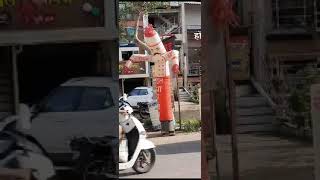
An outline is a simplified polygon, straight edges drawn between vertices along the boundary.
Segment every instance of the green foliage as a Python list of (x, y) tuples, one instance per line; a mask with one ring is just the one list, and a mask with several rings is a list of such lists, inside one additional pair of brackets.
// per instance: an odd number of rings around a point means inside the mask
[(311, 108), (310, 101), (311, 100), (310, 93), (310, 89), (311, 85), (315, 83), (319, 83), (320, 77), (320, 71), (319, 73), (317, 69), (309, 70), (311, 69), (305, 69), (307, 70), (303, 73), (305, 74), (304, 83), (301, 84), (294, 88), (291, 92), (288, 101), (290, 112), (289, 116), (293, 123), (297, 125), (299, 127), (303, 127), (306, 125), (311, 127), (311, 116), (310, 112)]
[(194, 86), (190, 86), (189, 89), (189, 90), (191, 94), (190, 101), (195, 103), (199, 104), (200, 97), (199, 92), (200, 84), (198, 84)]
[[(182, 131), (187, 132), (196, 132), (200, 131), (201, 127), (201, 121), (199, 120), (194, 119), (191, 119), (187, 120), (182, 120)], [(179, 127), (179, 124), (178, 125)]]
[(127, 35), (125, 31), (125, 26), (123, 22), (128, 20), (132, 20), (136, 21), (138, 17), (140, 12), (148, 13), (152, 12), (153, 13), (157, 13), (158, 9), (163, 8), (169, 8), (169, 2), (155, 1), (146, 2), (142, 1), (125, 1), (119, 3), (119, 25), (120, 31), (119, 33), (121, 42), (122, 41), (133, 41)]

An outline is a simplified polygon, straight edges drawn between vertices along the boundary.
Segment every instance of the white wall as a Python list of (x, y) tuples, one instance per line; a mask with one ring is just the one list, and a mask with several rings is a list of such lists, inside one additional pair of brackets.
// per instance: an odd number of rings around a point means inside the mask
[(201, 4), (185, 4), (185, 19), (186, 25), (188, 29), (197, 29), (201, 28)]

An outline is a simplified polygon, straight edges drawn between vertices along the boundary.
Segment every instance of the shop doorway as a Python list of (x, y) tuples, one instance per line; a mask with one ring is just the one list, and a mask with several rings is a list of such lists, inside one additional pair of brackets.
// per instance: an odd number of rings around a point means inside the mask
[(96, 70), (98, 59), (97, 55), (98, 43), (82, 43), (80, 44), (54, 44), (40, 45), (24, 46), (21, 54), (19, 54), (17, 62), (18, 67), (19, 89), (20, 102), (25, 103), (30, 105), (38, 102), (52, 90), (64, 82), (71, 78), (85, 76), (92, 76), (96, 75)]
[(130, 79), (125, 79), (124, 82), (124, 87), (121, 88), (124, 88), (124, 92), (127, 94), (132, 90), (137, 87), (146, 86), (146, 79), (142, 78), (134, 78)]

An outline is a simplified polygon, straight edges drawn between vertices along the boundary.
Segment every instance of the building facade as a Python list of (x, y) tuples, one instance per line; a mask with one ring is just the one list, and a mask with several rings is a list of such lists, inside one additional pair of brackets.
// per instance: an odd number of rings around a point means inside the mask
[(90, 1), (55, 0), (43, 1), (0, 1), (0, 83), (0, 119), (18, 111), (18, 104), (21, 102), (30, 104), (34, 103), (49, 93), (49, 91), (70, 78), (81, 76), (95, 76), (99, 75), (108, 76), (118, 79), (117, 71), (118, 65), (118, 44), (117, 0), (91, 2)]

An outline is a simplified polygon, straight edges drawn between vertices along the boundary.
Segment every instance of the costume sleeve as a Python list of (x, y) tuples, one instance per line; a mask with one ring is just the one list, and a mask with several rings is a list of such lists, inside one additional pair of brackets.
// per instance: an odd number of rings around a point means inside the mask
[(133, 54), (130, 58), (126, 63), (125, 66), (129, 68), (131, 68), (129, 67), (133, 64), (131, 63), (136, 63), (141, 62), (150, 61), (152, 60), (152, 56), (148, 55), (138, 54)]
[(179, 51), (175, 50), (172, 50), (170, 51), (165, 54), (164, 53), (164, 58), (168, 61), (172, 61), (171, 64), (173, 65), (177, 64), (175, 65), (179, 65)]

